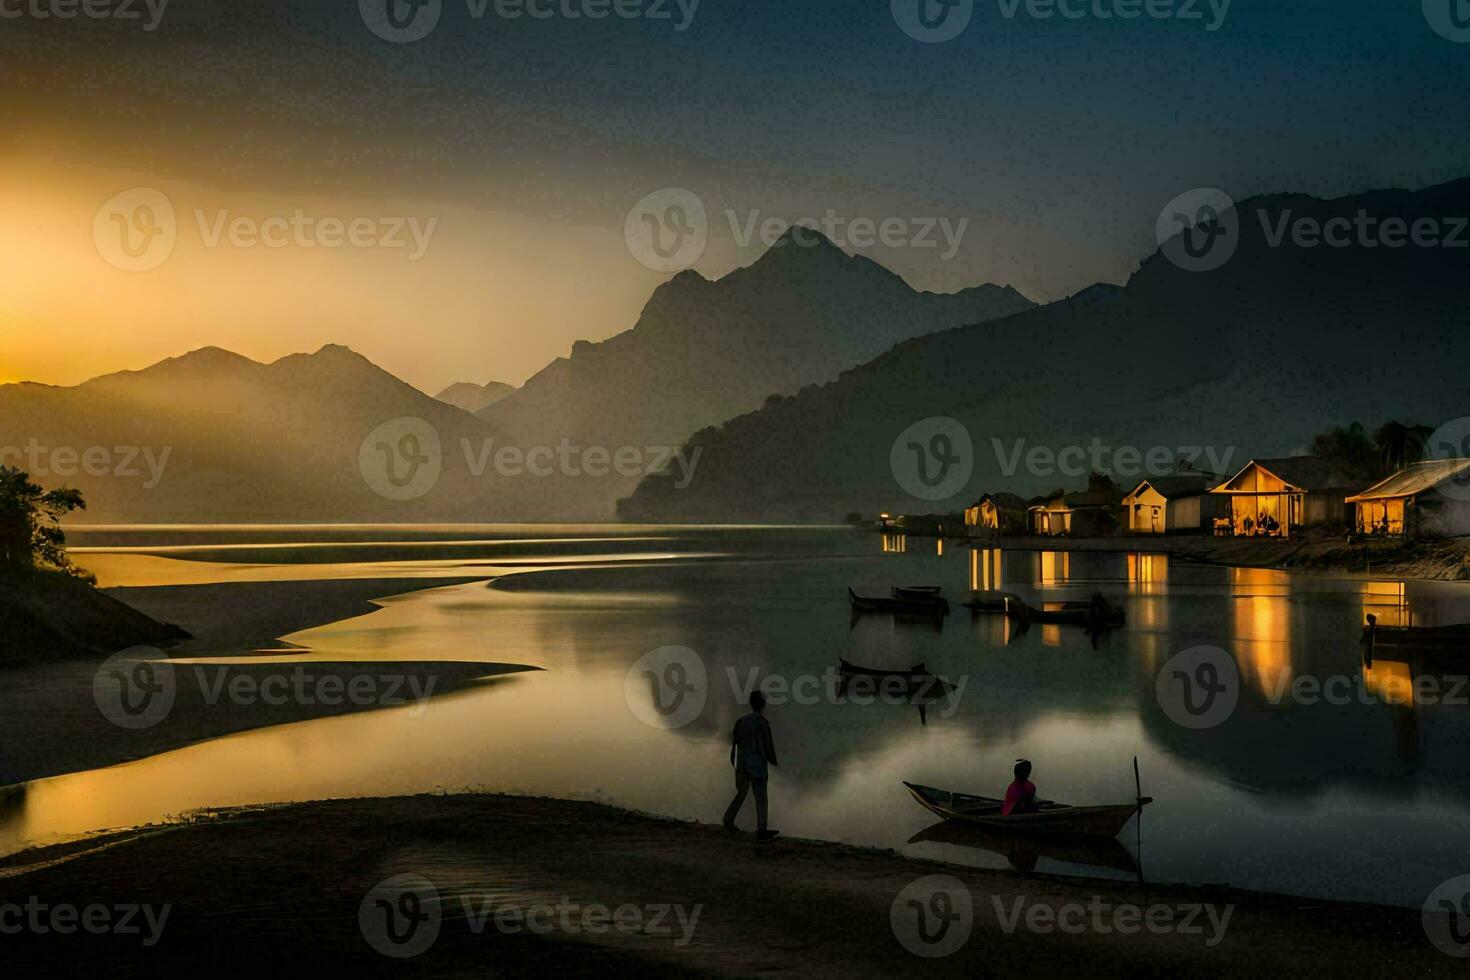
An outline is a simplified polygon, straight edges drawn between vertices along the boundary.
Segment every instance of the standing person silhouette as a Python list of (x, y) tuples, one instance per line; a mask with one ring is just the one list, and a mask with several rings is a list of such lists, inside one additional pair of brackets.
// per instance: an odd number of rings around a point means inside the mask
[(763, 841), (774, 839), (779, 832), (768, 829), (768, 765), (776, 765), (777, 761), (770, 724), (763, 716), (766, 700), (763, 692), (756, 690), (751, 693), (749, 701), (752, 711), (738, 720), (734, 726), (730, 759), (736, 770), (736, 795), (724, 814), (723, 823), (726, 832), (736, 832), (735, 820), (745, 800), (748, 789), (753, 791), (757, 817), (757, 839)]

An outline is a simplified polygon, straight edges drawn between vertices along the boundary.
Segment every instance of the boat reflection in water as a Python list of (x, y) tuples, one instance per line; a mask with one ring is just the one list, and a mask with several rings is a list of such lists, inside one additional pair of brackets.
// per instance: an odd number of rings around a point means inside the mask
[(985, 850), (1003, 857), (1012, 868), (1024, 871), (1035, 870), (1040, 859), (1044, 858), (1065, 863), (1114, 870), (1141, 877), (1141, 867), (1134, 855), (1116, 838), (1052, 835), (1026, 835), (1006, 833), (977, 826), (941, 821), (916, 833), (908, 840), (908, 844), (935, 843)]

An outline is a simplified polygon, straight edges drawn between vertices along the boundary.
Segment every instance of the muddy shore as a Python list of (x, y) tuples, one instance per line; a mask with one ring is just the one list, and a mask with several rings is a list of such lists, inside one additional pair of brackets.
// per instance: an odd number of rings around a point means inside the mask
[[(69, 973), (85, 969), (131, 975), (217, 962), (242, 970), (298, 965), (421, 975), (579, 974), (609, 969), (664, 975), (994, 975), (1421, 975), (1452, 971), (1458, 964), (1429, 943), (1419, 911), (1271, 896), (1233, 890), (1109, 882), (956, 867), (836, 844), (792, 839), (765, 844), (709, 826), (644, 816), (590, 803), (491, 794), (342, 800), (203, 813), (188, 823), (123, 832), (0, 859), (0, 906), (38, 904), (41, 928), (54, 907), (146, 905), (132, 934), (40, 931), (32, 925), (3, 939), (7, 960)], [(918, 936), (919, 908), (945, 911), (955, 932), (931, 943)], [(426, 916), (423, 936), (410, 932), (408, 912)], [(933, 904), (934, 888), (946, 889), (949, 900)]]

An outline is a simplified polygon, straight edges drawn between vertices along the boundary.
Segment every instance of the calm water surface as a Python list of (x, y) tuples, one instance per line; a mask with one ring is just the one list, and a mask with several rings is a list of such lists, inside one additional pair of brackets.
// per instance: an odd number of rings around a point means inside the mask
[[(787, 834), (875, 845), (975, 865), (1243, 886), (1298, 894), (1418, 905), (1441, 880), (1470, 871), (1470, 706), (1413, 698), (1411, 677), (1431, 672), (1448, 694), (1459, 684), (1454, 671), (1381, 659), (1365, 668), (1356, 637), (1366, 611), (1389, 623), (1470, 622), (1470, 589), (1462, 585), (1315, 576), (1191, 565), (1160, 555), (985, 551), (843, 529), (496, 527), (95, 528), (71, 534), (104, 584), (174, 584), (399, 576), (423, 578), (370, 614), (287, 636), (313, 660), (489, 660), (545, 667), (433, 700), (426, 711), (393, 708), (242, 733), (119, 766), (36, 781), (8, 792), (0, 812), (0, 851), (60, 835), (150, 821), (201, 806), (478, 788), (593, 799), (684, 818), (716, 821), (732, 790), (727, 741), (748, 677), (824, 678), (840, 657), (877, 666), (926, 665), (962, 688), (956, 701), (930, 706), (925, 725), (913, 706), (810, 698), (769, 707), (781, 762), (771, 778), (772, 822)], [(1077, 803), (1130, 802), (1135, 757), (1154, 804), (1113, 850), (1020, 852), (992, 839), (917, 839), (937, 822), (902, 789), (901, 780), (999, 795), (1018, 756), (1031, 758), (1042, 795)], [(1010, 589), (1034, 604), (1104, 593), (1126, 605), (1129, 625), (1093, 645), (1078, 629), (1043, 627), (1018, 634), (1001, 619), (956, 610), (941, 626), (850, 614), (845, 588), (904, 583), (939, 583), (954, 598), (974, 587)], [(1223, 725), (1198, 732), (1171, 722), (1154, 693), (1159, 668), (1176, 652), (1203, 643), (1228, 649), (1240, 667), (1241, 703)], [(642, 723), (628, 702), (654, 693), (625, 683), (631, 664), (666, 644), (695, 650), (709, 673), (708, 703), (692, 723), (670, 731)], [(1296, 675), (1346, 678), (1349, 704), (1304, 703), (1282, 686)], [(435, 587), (432, 578), (484, 574), (486, 581)]]

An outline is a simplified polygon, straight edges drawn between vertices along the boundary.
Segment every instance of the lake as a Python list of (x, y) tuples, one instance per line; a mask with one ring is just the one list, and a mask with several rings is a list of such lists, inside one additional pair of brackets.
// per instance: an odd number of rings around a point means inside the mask
[[(543, 670), (506, 675), (428, 702), (243, 732), (122, 765), (31, 782), (0, 794), (0, 849), (210, 807), (331, 797), (480, 789), (591, 799), (680, 818), (717, 822), (733, 790), (727, 740), (752, 682), (767, 687), (780, 764), (771, 774), (771, 823), (790, 836), (839, 840), (967, 864), (1175, 882), (1216, 883), (1287, 893), (1418, 906), (1434, 886), (1470, 867), (1470, 690), (1455, 666), (1363, 659), (1358, 637), (1367, 612), (1385, 624), (1470, 622), (1470, 586), (1203, 566), (1161, 554), (1000, 551), (844, 528), (532, 526), (90, 527), (70, 532), (77, 560), (110, 586), (355, 578), (413, 578), (374, 612), (284, 637), (307, 652), (275, 654), (284, 660), (478, 660), (532, 665)], [(1136, 756), (1150, 807), (1110, 848), (1018, 847), (1003, 839), (949, 834), (909, 796), (902, 781), (1000, 796), (1019, 757), (1032, 759), (1041, 796), (1076, 803), (1131, 803)], [(1104, 594), (1126, 608), (1127, 626), (1095, 639), (1067, 626), (1017, 626), (958, 606), (942, 621), (851, 614), (846, 588), (879, 591), (895, 584), (938, 584), (955, 601), (974, 588), (1010, 590), (1034, 605)], [(862, 698), (835, 686), (838, 657), (873, 667), (924, 665), (955, 688), (920, 711), (906, 698)], [(1167, 693), (1177, 677), (1208, 679), (1176, 655), (1201, 646), (1226, 650), (1234, 670), (1233, 709), (1198, 728)], [(669, 709), (661, 689), (671, 656), (697, 704)], [(485, 580), (436, 586), (435, 577)]]

